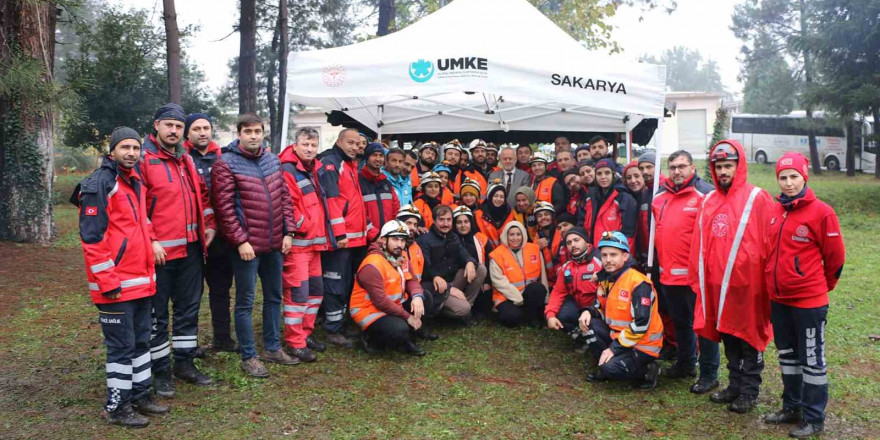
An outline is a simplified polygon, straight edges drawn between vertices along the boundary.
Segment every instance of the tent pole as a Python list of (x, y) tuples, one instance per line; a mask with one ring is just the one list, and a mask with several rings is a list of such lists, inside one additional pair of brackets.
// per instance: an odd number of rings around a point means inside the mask
[(377, 132), (377, 139), (376, 141), (381, 143), (382, 141), (382, 133), (383, 119), (384, 105), (379, 105), (377, 108), (378, 117)]
[(628, 130), (625, 133), (625, 141), (626, 147), (627, 165), (632, 159), (632, 149), (631, 132), (632, 131)]
[[(656, 146), (653, 188), (651, 205), (658, 192), (660, 180), (662, 157), (662, 142), (663, 136), (664, 118), (661, 116), (658, 120), (658, 127), (654, 134), (656, 137)], [(650, 220), (650, 226), (649, 243), (647, 261), (647, 274), (650, 279), (654, 262), (654, 250), (656, 226), (656, 220), (653, 215), (653, 211), (649, 204)], [(657, 282), (660, 280), (651, 280)]]
[(288, 144), (287, 140), (288, 136), (288, 128), (290, 113), (290, 96), (287, 92), (285, 95), (284, 104), (283, 116), (282, 120), (281, 133), (280, 141), (281, 145), (279, 145), (279, 152), (283, 151)]

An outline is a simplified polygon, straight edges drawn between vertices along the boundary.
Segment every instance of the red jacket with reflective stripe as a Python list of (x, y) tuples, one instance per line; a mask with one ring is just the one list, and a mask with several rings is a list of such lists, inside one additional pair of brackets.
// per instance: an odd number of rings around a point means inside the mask
[(178, 155), (173, 155), (159, 145), (154, 136), (150, 135), (143, 143), (143, 155), (140, 161), (140, 169), (147, 192), (148, 217), (151, 221), (153, 233), (151, 238), (158, 241), (167, 253), (166, 260), (172, 260), (185, 257), (187, 243), (201, 241), (205, 253), (204, 229), (216, 229), (214, 214), (206, 186), (199, 177), (192, 159), (182, 146), (178, 146)]
[(597, 295), (598, 284), (592, 281), (593, 275), (603, 268), (595, 252), (591, 250), (582, 262), (570, 260), (557, 269), (557, 280), (552, 289), (544, 313), (548, 319), (558, 315), (566, 296), (571, 295), (576, 302), (580, 310), (595, 306)]
[[(740, 144), (731, 140), (724, 140), (737, 149), (739, 158), (736, 173), (729, 189), (713, 191), (704, 197), (691, 249), (689, 276), (694, 291), (698, 293), (694, 327), (700, 335), (714, 341), (720, 341), (720, 333), (730, 334), (744, 340), (758, 350), (763, 351), (772, 337), (769, 297), (764, 277), (764, 270), (769, 246), (768, 237), (771, 214), (775, 202), (767, 192), (748, 183), (746, 156)], [(713, 181), (718, 182), (712, 167)], [(736, 243), (740, 244), (734, 253), (733, 248)], [(740, 230), (741, 221), (745, 226)]]
[(714, 187), (701, 179), (695, 174), (689, 181), (683, 184), (680, 188), (676, 188), (671, 179), (664, 181), (652, 203), (652, 209), (655, 220), (655, 247), (657, 254), (660, 273), (660, 280), (663, 285), (685, 286), (689, 284), (689, 261), (692, 239), (696, 225), (697, 218), (703, 199), (709, 192), (714, 191)]
[(394, 189), (391, 183), (385, 175), (381, 173), (374, 175), (366, 166), (360, 170), (359, 182), (367, 215), (368, 222), (374, 226), (370, 230), (368, 239), (372, 241), (378, 234), (384, 224), (390, 220), (395, 219), (400, 207), (400, 202)]
[[(79, 227), (89, 289), (93, 304), (103, 304), (121, 302), (152, 296), (156, 290), (154, 262), (149, 230), (145, 197), (146, 191), (136, 168), (129, 170), (118, 168), (115, 162), (105, 156), (100, 168), (94, 172), (78, 186), (70, 200), (79, 207)], [(109, 299), (104, 293), (121, 293), (120, 299)]]
[(598, 186), (591, 188), (584, 205), (584, 213), (583, 226), (592, 237), (594, 247), (598, 245), (604, 232), (615, 231), (620, 231), (628, 238), (629, 246), (632, 251), (635, 246), (635, 236), (637, 228), (638, 214), (636, 203), (632, 196), (626, 192), (625, 188), (615, 182), (600, 206), (601, 190)]
[(338, 182), (340, 197), (327, 201), (343, 214), (346, 233), (348, 240), (348, 248), (360, 247), (367, 245), (368, 227), (368, 221), (358, 177), (358, 166), (355, 160), (346, 156), (338, 146), (334, 146), (321, 160), (322, 164), (321, 171), (326, 173), (332, 179)]
[(845, 255), (844, 244), (838, 219), (833, 209), (825, 203), (817, 199), (811, 188), (806, 188), (804, 196), (795, 200), (787, 207), (779, 203), (775, 204), (770, 222), (770, 237), (771, 249), (765, 269), (765, 277), (770, 296), (770, 300), (794, 307), (807, 308), (821, 307), (828, 304), (828, 294), (836, 285), (844, 265)]
[[(294, 212), (303, 214), (304, 219), (299, 231), (294, 237), (291, 249), (291, 253), (302, 253), (316, 251), (325, 251), (336, 245), (336, 240), (345, 237), (344, 221), (338, 203), (329, 203), (328, 200), (339, 197), (339, 190), (335, 180), (330, 179), (324, 172), (319, 173), (323, 164), (317, 159), (313, 159), (311, 170), (307, 170), (304, 164), (295, 153), (294, 146), (290, 145), (282, 151), (279, 157), (282, 165), (283, 175), (293, 204)], [(330, 224), (330, 218), (339, 219), (334, 225)]]

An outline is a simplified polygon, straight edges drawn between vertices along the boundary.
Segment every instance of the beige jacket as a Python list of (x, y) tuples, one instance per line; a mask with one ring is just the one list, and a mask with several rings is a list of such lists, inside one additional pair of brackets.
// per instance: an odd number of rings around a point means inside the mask
[[(489, 260), (489, 272), (492, 282), (493, 287), (516, 305), (522, 305), (523, 301), (522, 292), (508, 280), (501, 267), (492, 259)], [(528, 235), (525, 227), (519, 221), (510, 221), (503, 229), (500, 238), (503, 246), (508, 247), (508, 231), (514, 227), (519, 228), (523, 235), (524, 240), (528, 240)], [(544, 265), (543, 256), (539, 253), (541, 272), (540, 282), (548, 289), (548, 282)], [(521, 267), (523, 263), (521, 250), (512, 251)]]

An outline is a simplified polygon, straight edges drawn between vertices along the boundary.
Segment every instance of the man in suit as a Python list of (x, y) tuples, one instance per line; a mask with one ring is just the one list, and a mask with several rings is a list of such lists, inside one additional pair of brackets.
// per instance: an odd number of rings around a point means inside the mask
[(516, 151), (510, 147), (504, 147), (501, 151), (499, 157), (499, 163), (501, 170), (492, 172), (489, 177), (490, 182), (499, 179), (501, 183), (505, 188), (508, 195), (508, 203), (513, 209), (516, 202), (514, 192), (522, 186), (530, 186), (531, 179), (528, 173), (520, 169), (516, 168)]

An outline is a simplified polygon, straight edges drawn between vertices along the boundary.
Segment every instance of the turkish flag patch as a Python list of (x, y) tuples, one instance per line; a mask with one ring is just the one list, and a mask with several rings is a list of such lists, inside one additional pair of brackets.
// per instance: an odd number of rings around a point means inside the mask
[(90, 216), (97, 216), (98, 211), (97, 207), (87, 206), (85, 208), (85, 215)]
[(326, 164), (325, 166), (325, 170), (328, 171), (333, 171), (335, 170), (335, 166), (332, 164)]
[(624, 300), (626, 300), (630, 298), (630, 292), (627, 290), (623, 290), (622, 288), (619, 293), (619, 297)]
[(646, 297), (644, 297), (640, 299), (640, 301), (642, 306), (649, 306), (651, 305), (651, 301), (650, 298)]

